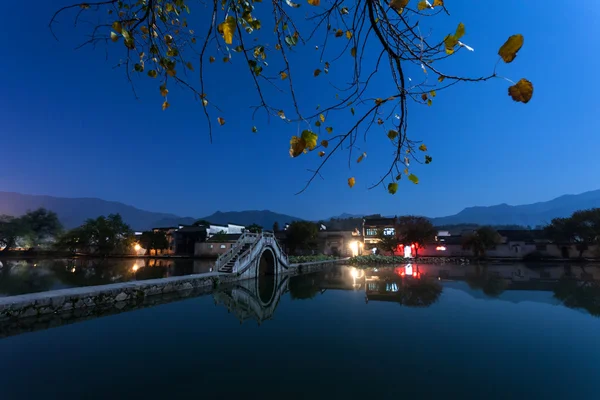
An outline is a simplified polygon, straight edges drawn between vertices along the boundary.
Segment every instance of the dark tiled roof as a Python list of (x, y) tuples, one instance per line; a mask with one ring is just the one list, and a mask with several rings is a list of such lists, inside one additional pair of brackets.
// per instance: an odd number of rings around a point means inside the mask
[(207, 242), (215, 243), (228, 242), (234, 242), (238, 240), (240, 238), (241, 234), (228, 234), (224, 235), (216, 235), (207, 240)]
[(498, 230), (499, 234), (507, 239), (507, 241), (523, 241), (525, 242), (537, 240), (544, 239), (544, 235), (542, 230)]
[(185, 226), (177, 231), (177, 232), (182, 233), (191, 233), (202, 232), (206, 232), (206, 227), (201, 226), (195, 227), (197, 226)]
[(364, 225), (367, 226), (392, 226), (396, 224), (396, 219), (394, 218), (369, 218), (364, 220)]

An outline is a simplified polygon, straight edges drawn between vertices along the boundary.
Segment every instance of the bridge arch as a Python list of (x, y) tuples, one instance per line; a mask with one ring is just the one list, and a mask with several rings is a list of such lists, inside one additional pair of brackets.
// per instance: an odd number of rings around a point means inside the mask
[(275, 252), (271, 246), (265, 246), (258, 259), (257, 274), (256, 272), (257, 277), (264, 276), (273, 276), (277, 274), (277, 258)]

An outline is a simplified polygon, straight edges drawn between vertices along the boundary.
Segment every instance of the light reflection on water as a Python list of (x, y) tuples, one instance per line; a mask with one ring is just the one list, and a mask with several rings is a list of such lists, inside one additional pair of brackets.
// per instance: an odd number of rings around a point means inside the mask
[(8, 296), (74, 287), (100, 285), (127, 281), (152, 279), (209, 272), (215, 261), (210, 260), (178, 259), (139, 259), (129, 258), (125, 259), (111, 258), (104, 259), (82, 258), (74, 259), (29, 259), (25, 260), (7, 259), (0, 261), (0, 296)]
[[(532, 269), (521, 266), (445, 266), (413, 264), (387, 268), (337, 267), (313, 274), (242, 281), (222, 287), (210, 295), (12, 337), (0, 340), (0, 383), (4, 398), (92, 398), (178, 398), (182, 397), (288, 399), (420, 398), (529, 399), (598, 398), (600, 383), (596, 377), (599, 354), (600, 320), (594, 312), (600, 298), (597, 289), (598, 268), (554, 266)], [(35, 375), (36, 385), (28, 384)]]

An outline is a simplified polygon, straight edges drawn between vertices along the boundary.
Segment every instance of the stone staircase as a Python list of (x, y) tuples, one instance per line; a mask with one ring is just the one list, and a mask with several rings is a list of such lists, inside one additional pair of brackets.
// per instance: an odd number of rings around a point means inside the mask
[(227, 273), (231, 273), (233, 272), (233, 268), (237, 260), (241, 254), (242, 254), (252, 246), (252, 244), (250, 243), (246, 243), (239, 247), (237, 252), (236, 253), (226, 264), (219, 268), (219, 272)]

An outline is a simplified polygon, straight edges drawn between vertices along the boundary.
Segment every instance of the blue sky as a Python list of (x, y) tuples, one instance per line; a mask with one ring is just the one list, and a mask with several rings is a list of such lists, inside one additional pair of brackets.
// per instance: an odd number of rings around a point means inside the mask
[[(306, 169), (315, 167), (318, 160), (314, 153), (291, 160), (288, 154), (289, 140), (299, 126), (272, 119), (269, 124), (262, 113), (253, 122), (251, 106), (258, 101), (245, 67), (240, 62), (211, 64), (207, 89), (210, 99), (224, 107), (225, 126), (214, 128), (214, 141), (210, 145), (201, 106), (187, 92), (173, 89), (169, 96), (170, 108), (163, 113), (157, 82), (144, 78), (136, 80), (140, 100), (135, 99), (121, 69), (113, 69), (123, 45), (114, 44), (107, 62), (104, 49), (73, 51), (74, 44), (81, 38), (70, 29), (71, 19), (62, 17), (58, 43), (51, 37), (47, 24), (54, 10), (69, 0), (33, 1), (35, 9), (25, 15), (17, 2), (6, 3), (0, 22), (6, 32), (3, 89), (0, 98), (0, 118), (2, 122), (0, 190), (71, 197), (97, 197), (131, 204), (140, 208), (201, 217), (218, 210), (268, 209), (307, 218), (321, 218), (346, 212), (361, 213), (449, 215), (471, 205), (518, 204), (547, 200), (562, 194), (600, 189), (595, 178), (600, 171), (595, 158), (600, 145), (597, 65), (600, 57), (596, 51), (600, 16), (595, 0), (581, 0), (574, 7), (563, 3), (513, 0), (501, 2), (446, 1), (452, 16), (436, 18), (441, 22), (432, 34), (441, 38), (462, 21), (468, 32), (463, 41), (476, 49), (474, 53), (462, 52), (447, 64), (448, 71), (476, 76), (490, 73), (496, 61), (498, 48), (510, 34), (523, 33), (526, 42), (513, 64), (499, 64), (498, 73), (516, 81), (524, 76), (536, 85), (533, 100), (527, 105), (514, 103), (507, 95), (508, 83), (499, 79), (487, 83), (458, 85), (438, 94), (432, 107), (411, 104), (410, 135), (427, 143), (434, 163), (413, 170), (420, 179), (419, 186), (403, 180), (395, 197), (380, 188), (366, 190), (385, 171), (391, 148), (385, 135), (375, 131), (360, 148), (369, 154), (365, 161), (348, 169), (347, 153), (334, 158), (306, 193), (295, 195), (310, 176)], [(329, 75), (312, 78), (312, 70), (320, 67), (317, 56), (306, 48), (294, 56), (301, 84), (298, 94), (309, 110), (316, 104), (328, 104), (335, 93), (326, 81), (342, 76), (343, 64), (333, 64)], [(392, 83), (384, 76), (376, 80), (374, 89), (388, 95)], [(338, 116), (327, 123), (343, 127), (349, 117)], [(346, 178), (356, 176), (356, 187), (349, 189)], [(250, 132), (253, 125), (260, 127), (257, 134)], [(409, 70), (413, 77), (420, 71)]]

